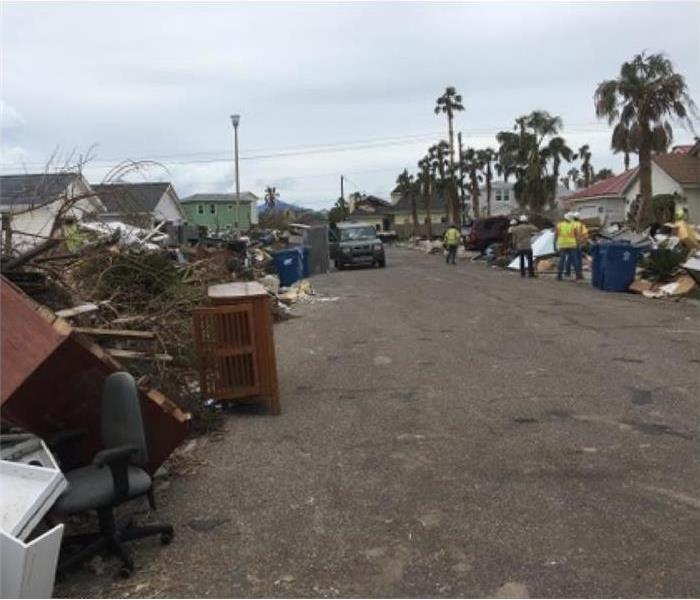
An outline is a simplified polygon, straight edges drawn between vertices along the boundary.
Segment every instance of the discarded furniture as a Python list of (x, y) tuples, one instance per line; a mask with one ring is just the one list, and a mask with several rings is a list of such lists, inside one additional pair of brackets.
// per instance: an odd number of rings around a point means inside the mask
[[(109, 374), (123, 369), (117, 361), (87, 336), (77, 334), (65, 320), (58, 318), (48, 309), (34, 302), (3, 277), (0, 287), (2, 310), (0, 316), (1, 329), (0, 400), (3, 420), (14, 424), (47, 440), (63, 430), (85, 430), (86, 434), (79, 442), (77, 453), (83, 464), (89, 464), (96, 452), (102, 449), (100, 435), (100, 400), (104, 381)], [(148, 472), (152, 474), (187, 435), (190, 416), (156, 389), (140, 389), (140, 395), (149, 453)]]
[(230, 401), (251, 400), (267, 403), (273, 414), (280, 414), (272, 315), (269, 296), (263, 286), (256, 282), (242, 282), (209, 286), (208, 295), (212, 306), (195, 309), (193, 313), (194, 340), (199, 363), (201, 393), (204, 400)]
[(152, 493), (152, 480), (144, 468), (148, 461), (148, 452), (139, 396), (136, 384), (132, 376), (124, 371), (108, 375), (104, 383), (101, 416), (101, 433), (104, 449), (95, 454), (92, 464), (66, 472), (69, 488), (58, 500), (54, 506), (54, 512), (60, 515), (66, 515), (95, 510), (98, 516), (99, 532), (66, 537), (63, 542), (64, 549), (68, 550), (77, 543), (81, 546), (75, 553), (60, 556), (59, 572), (67, 571), (106, 549), (118, 555), (122, 563), (120, 575), (127, 578), (133, 570), (133, 560), (122, 542), (158, 535), (163, 544), (169, 544), (175, 533), (171, 525), (152, 525), (137, 527), (130, 525), (120, 526), (115, 522), (114, 510), (118, 505), (147, 494), (152, 508), (156, 508)]
[(51, 598), (63, 530), (63, 525), (58, 525), (38, 536), (33, 535), (38, 524), (67, 486), (67, 482), (43, 441), (31, 435), (9, 435), (0, 437), (2, 459), (0, 463), (0, 545), (1, 562), (0, 596), (4, 598)]

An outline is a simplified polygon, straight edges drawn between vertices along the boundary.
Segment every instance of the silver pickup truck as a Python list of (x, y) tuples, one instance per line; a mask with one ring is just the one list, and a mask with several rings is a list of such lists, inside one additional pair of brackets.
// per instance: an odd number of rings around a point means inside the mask
[(376, 231), (373, 226), (355, 222), (343, 222), (329, 228), (329, 240), (330, 256), (338, 270), (342, 270), (346, 266), (360, 265), (386, 267), (386, 260), (383, 242), (377, 237)]

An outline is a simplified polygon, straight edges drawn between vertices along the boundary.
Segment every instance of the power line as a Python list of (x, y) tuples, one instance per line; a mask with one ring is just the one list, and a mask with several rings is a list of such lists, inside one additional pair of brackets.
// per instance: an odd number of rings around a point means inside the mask
[[(370, 139), (368, 140), (321, 145), (306, 145), (296, 146), (265, 154), (254, 154), (240, 157), (241, 161), (265, 160), (269, 159), (353, 151), (395, 146), (410, 145), (432, 140), (436, 136), (444, 135), (443, 131), (426, 133)], [(160, 162), (165, 165), (188, 165), (226, 163), (232, 159), (227, 155), (219, 157), (185, 160), (166, 160), (170, 158), (180, 158), (224, 154), (224, 152), (212, 151), (164, 155), (156, 155), (131, 159), (135, 162), (146, 161)], [(607, 129), (606, 125), (600, 123), (596, 129), (590, 128), (591, 123), (579, 125), (579, 130), (575, 124), (565, 130), (570, 133), (599, 133)], [(484, 136), (495, 135), (498, 131), (511, 129), (487, 128), (478, 129), (463, 129), (466, 136)], [(125, 159), (101, 159), (90, 163), (86, 166), (97, 167), (111, 166), (115, 163), (121, 162)], [(45, 167), (47, 163), (40, 161), (22, 163), (23, 166), (40, 166)], [(1, 166), (5, 169), (11, 168), (6, 165)]]

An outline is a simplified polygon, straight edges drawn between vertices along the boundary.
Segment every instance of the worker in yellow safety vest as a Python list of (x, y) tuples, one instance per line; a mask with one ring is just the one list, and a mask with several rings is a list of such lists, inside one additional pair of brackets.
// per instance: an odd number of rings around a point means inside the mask
[(455, 224), (450, 224), (444, 236), (444, 246), (447, 251), (446, 258), (446, 264), (456, 264), (456, 255), (461, 235)]
[[(575, 255), (575, 269), (577, 273), (582, 272), (582, 268), (583, 250), (587, 245), (589, 237), (589, 233), (587, 227), (580, 219), (580, 214), (577, 210), (572, 213), (573, 222), (575, 226), (575, 230), (577, 242), (577, 249)], [(564, 276), (569, 277), (571, 273), (572, 267), (571, 263), (567, 263)]]
[(572, 213), (566, 213), (563, 220), (556, 224), (554, 245), (559, 254), (559, 259), (557, 271), (557, 280), (562, 280), (562, 275), (567, 264), (573, 264), (576, 274), (576, 279), (582, 279), (582, 271), (581, 267), (576, 260), (576, 253), (578, 246), (577, 235), (577, 227), (574, 221)]

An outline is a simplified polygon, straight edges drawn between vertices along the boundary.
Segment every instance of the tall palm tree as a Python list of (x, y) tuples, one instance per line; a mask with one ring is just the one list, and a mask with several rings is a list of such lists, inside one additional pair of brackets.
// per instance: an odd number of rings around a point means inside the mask
[(574, 155), (573, 150), (567, 145), (565, 139), (559, 136), (551, 138), (546, 148), (547, 156), (552, 159), (552, 178), (551, 201), (556, 200), (557, 193), (559, 182), (559, 176), (561, 161), (572, 162)]
[[(445, 90), (444, 94), (436, 99), (436, 104), (434, 111), (436, 115), (443, 113), (447, 115), (448, 123), (449, 157), (450, 175), (454, 179), (455, 168), (454, 119), (454, 114), (459, 111), (463, 111), (462, 96), (456, 92), (456, 88), (452, 86), (448, 86)], [(450, 190), (451, 210), (453, 215), (447, 217), (456, 223), (459, 211), (458, 205), (459, 201), (456, 192), (456, 183)]]
[(279, 199), (280, 195), (276, 190), (276, 187), (272, 186), (265, 187), (264, 198), (264, 203), (267, 210), (274, 210), (276, 203)]
[(662, 145), (668, 146), (672, 141), (673, 133), (670, 118), (676, 118), (692, 129), (691, 115), (697, 115), (697, 109), (690, 95), (684, 77), (676, 72), (670, 60), (663, 55), (641, 53), (628, 62), (624, 62), (616, 79), (603, 81), (598, 85), (594, 97), (594, 101), (597, 117), (606, 117), (610, 125), (616, 122), (629, 130), (638, 147), (639, 159), (641, 203), (637, 217), (638, 225), (644, 226), (654, 221), (652, 198), (651, 163), (653, 149)]
[(491, 198), (493, 174), (492, 163), (497, 160), (498, 156), (497, 152), (489, 147), (477, 152), (477, 158), (483, 172), (486, 185), (486, 192), (487, 214), (491, 216)]
[(594, 174), (591, 162), (592, 154), (589, 145), (585, 144), (579, 148), (577, 156), (582, 162), (581, 168), (584, 185), (584, 187), (588, 187), (591, 183)]
[(398, 190), (402, 197), (406, 197), (410, 199), (413, 224), (413, 236), (416, 236), (418, 229), (418, 224), (417, 207), (415, 191), (415, 182), (413, 177), (414, 176), (408, 173), (407, 169), (404, 169), (397, 178), (396, 182)]

